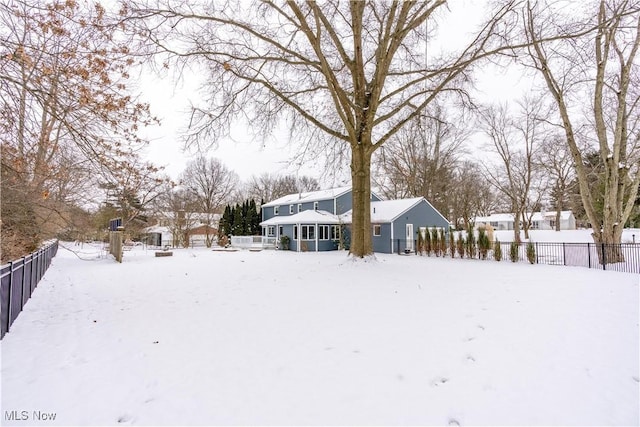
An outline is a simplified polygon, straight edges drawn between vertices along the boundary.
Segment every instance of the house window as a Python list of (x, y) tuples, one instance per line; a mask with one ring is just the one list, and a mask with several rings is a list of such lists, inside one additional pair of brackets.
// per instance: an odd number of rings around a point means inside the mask
[(376, 236), (381, 236), (381, 225), (377, 224), (373, 226), (373, 235)]
[(550, 228), (555, 229), (556, 223), (556, 221), (554, 220), (549, 220), (549, 224)]
[(329, 226), (327, 225), (321, 225), (319, 226), (318, 227), (318, 232), (319, 240), (329, 240)]
[(276, 236), (275, 235), (275, 226), (268, 226), (267, 231), (267, 236), (270, 237)]
[(314, 240), (315, 238), (315, 226), (313, 225), (302, 225), (301, 228), (302, 240)]
[(499, 225), (497, 221), (494, 221), (490, 222), (491, 227), (494, 227), (492, 228), (497, 229)]
[(340, 226), (338, 225), (332, 225), (331, 228), (331, 240), (339, 240), (340, 238), (341, 233)]
[(300, 212), (302, 211), (302, 204), (298, 204), (297, 207), (297, 211)]
[(292, 204), (290, 205), (289, 206), (289, 214), (293, 214), (294, 212), (294, 208)]
[(284, 234), (283, 230), (283, 226), (279, 226), (279, 236), (283, 236)]
[(279, 215), (279, 206), (275, 206), (274, 209), (274, 215)]
[(537, 221), (533, 221), (531, 225), (531, 229), (534, 230), (540, 229), (539, 228), (539, 222)]
[(314, 206), (314, 210), (316, 210), (317, 212), (318, 208), (318, 202), (316, 201), (313, 206)]

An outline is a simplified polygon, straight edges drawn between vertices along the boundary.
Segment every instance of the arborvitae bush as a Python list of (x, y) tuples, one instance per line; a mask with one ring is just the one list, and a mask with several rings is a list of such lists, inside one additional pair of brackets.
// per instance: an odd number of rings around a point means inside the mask
[(485, 228), (481, 227), (478, 231), (478, 248), (481, 259), (486, 260), (488, 251), (490, 248), (490, 243), (488, 235), (486, 233)]
[(536, 260), (536, 255), (535, 246), (532, 241), (528, 241), (526, 249), (526, 253), (528, 261), (532, 264), (534, 264)]
[(502, 253), (500, 241), (496, 239), (494, 245), (494, 250), (493, 255), (495, 260), (497, 261), (501, 261), (502, 257)]
[(475, 258), (477, 250), (476, 244), (476, 240), (473, 228), (469, 227), (467, 234), (467, 239), (466, 243), (467, 255), (470, 258)]
[(431, 238), (433, 250), (436, 256), (439, 257), (440, 255), (440, 251), (441, 247), (440, 247), (438, 230), (434, 227), (431, 231)]
[(455, 258), (456, 248), (454, 232), (452, 228), (450, 228), (449, 233), (449, 241), (448, 239), (449, 244), (449, 248), (450, 254), (452, 258)]
[(519, 257), (519, 243), (514, 241), (515, 242), (511, 242), (510, 249), (510, 260), (514, 263), (518, 261)]
[(447, 253), (447, 241), (445, 231), (443, 227), (441, 230), (440, 228), (440, 240), (439, 238), (440, 246), (440, 250), (442, 254), (443, 257), (445, 257)]
[(464, 238), (460, 232), (456, 243), (458, 253), (460, 257), (460, 258), (464, 258), (465, 250), (466, 243)]
[(418, 230), (417, 235), (417, 252), (421, 255), (423, 255), (424, 247), (424, 241), (422, 233), (420, 230)]
[(427, 255), (430, 256), (431, 256), (432, 249), (431, 234), (429, 228), (426, 228), (425, 233), (425, 250)]

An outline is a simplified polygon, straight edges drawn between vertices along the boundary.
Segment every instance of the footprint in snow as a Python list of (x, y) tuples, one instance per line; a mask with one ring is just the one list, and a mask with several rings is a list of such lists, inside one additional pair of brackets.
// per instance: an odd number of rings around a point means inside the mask
[(467, 355), (466, 360), (468, 362), (474, 362), (477, 360), (471, 355)]
[(477, 328), (481, 330), (485, 330), (485, 327), (482, 325), (477, 325)]
[(635, 376), (632, 377), (632, 378), (636, 383), (640, 383), (640, 378)]
[(446, 384), (449, 380), (448, 378), (442, 377), (432, 382), (432, 386), (437, 387)]
[(448, 426), (460, 426), (460, 423), (455, 419), (450, 419), (448, 422)]
[(133, 420), (133, 418), (131, 415), (125, 414), (119, 417), (117, 421), (119, 425), (120, 424), (131, 424)]

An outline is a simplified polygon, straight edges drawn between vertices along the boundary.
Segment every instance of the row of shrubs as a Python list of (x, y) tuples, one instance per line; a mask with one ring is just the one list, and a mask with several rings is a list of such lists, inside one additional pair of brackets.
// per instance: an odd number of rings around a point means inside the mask
[[(479, 259), (486, 260), (492, 249), (493, 260), (500, 261), (504, 258), (501, 244), (499, 240), (491, 241), (484, 228), (479, 228), (477, 239), (472, 229), (467, 232), (466, 238), (459, 232), (456, 240), (452, 229), (447, 235), (443, 229), (431, 229), (427, 228), (425, 233), (418, 232), (417, 246), (416, 250), (418, 254), (430, 256), (435, 255), (436, 257), (449, 255), (453, 258), (457, 256), (461, 258)], [(513, 262), (519, 261), (519, 250), (520, 244), (517, 242), (511, 242), (509, 249), (509, 259)], [(536, 253), (534, 244), (531, 242), (526, 243), (526, 256), (528, 261), (533, 265), (536, 261)]]

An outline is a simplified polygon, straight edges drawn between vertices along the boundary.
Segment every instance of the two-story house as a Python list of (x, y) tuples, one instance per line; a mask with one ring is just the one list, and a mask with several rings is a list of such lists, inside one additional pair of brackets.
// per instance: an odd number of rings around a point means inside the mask
[[(288, 236), (290, 240), (290, 249), (296, 251), (325, 251), (349, 247), (352, 203), (352, 191), (350, 186), (319, 191), (291, 194), (262, 205), (262, 235), (279, 243), (282, 236)], [(371, 198), (371, 217), (374, 252), (390, 253), (406, 249), (413, 250), (418, 230), (425, 227), (432, 227), (449, 229), (449, 221), (445, 218), (427, 201), (423, 197), (408, 199), (388, 200), (384, 201), (372, 191)]]

